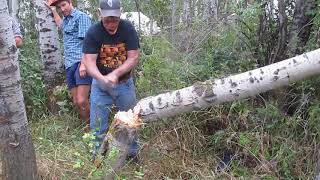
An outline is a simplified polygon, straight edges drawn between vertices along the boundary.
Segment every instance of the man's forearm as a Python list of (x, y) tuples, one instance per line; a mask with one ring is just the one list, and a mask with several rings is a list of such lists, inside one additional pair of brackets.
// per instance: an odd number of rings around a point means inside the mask
[(119, 78), (120, 77), (125, 74), (129, 72), (135, 67), (138, 65), (139, 51), (137, 50), (129, 50), (131, 51), (127, 51), (127, 59), (123, 64), (113, 71), (111, 72)]
[(55, 8), (51, 8), (53, 14), (54, 20), (58, 28), (62, 27), (61, 26), (62, 20)]
[(120, 77), (125, 74), (131, 71), (132, 69), (138, 65), (138, 59), (136, 58), (129, 58), (123, 63), (125, 64), (123, 64), (116, 69), (111, 72), (113, 73), (118, 77)]
[(80, 63), (84, 63), (84, 64), (86, 68), (87, 73), (92, 77), (95, 79), (100, 80), (98, 81), (102, 81), (103, 77), (103, 76), (98, 69), (95, 62), (88, 60), (84, 60)]

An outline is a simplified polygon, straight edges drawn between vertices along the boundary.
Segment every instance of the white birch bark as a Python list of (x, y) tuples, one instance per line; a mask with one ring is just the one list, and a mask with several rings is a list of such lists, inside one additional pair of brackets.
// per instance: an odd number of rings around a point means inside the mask
[(17, 15), (18, 15), (19, 7), (19, 0), (7, 0), (8, 4), (8, 6), (9, 14), (13, 17), (18, 18)]
[(77, 0), (77, 9), (82, 10), (80, 11), (86, 12), (86, 6), (87, 8), (86, 4), (86, 1), (84, 0)]
[(204, 0), (203, 3), (203, 18), (206, 23), (208, 23), (210, 20), (211, 3), (210, 0)]
[(211, 13), (211, 17), (212, 15), (214, 19), (217, 20), (218, 20), (219, 5), (219, 0), (211, 0), (211, 9), (212, 7)]
[(196, 83), (192, 86), (159, 95), (145, 98), (139, 101), (136, 107), (140, 107), (141, 111), (141, 115), (144, 122), (153, 121), (162, 118), (169, 117), (214, 105), (214, 104), (218, 104), (257, 95), (257, 94), (289, 84), (320, 73), (320, 49), (318, 49), (299, 56), (295, 57), (273, 64), (257, 69), (224, 78), (208, 80), (208, 81)]
[(11, 23), (8, 22), (9, 16), (6, 0), (0, 0), (1, 7), (0, 8), (0, 88), (0, 169), (1, 167), (0, 175), (0, 179), (20, 179), (31, 180), (36, 179), (37, 172), (36, 165), (35, 153), (32, 141), (32, 139), (27, 127), (28, 126), (23, 95), (20, 82), (20, 75), (19, 66), (17, 58), (17, 49), (15, 45), (13, 32), (12, 31)]
[(43, 70), (44, 82), (48, 90), (57, 85), (57, 80), (61, 79), (60, 77), (63, 71), (63, 59), (59, 45), (59, 41), (58, 30), (55, 24), (52, 13), (45, 5), (43, 0), (35, 0), (36, 13), (37, 21), (37, 27), (39, 34), (39, 38), (40, 54), (44, 69)]
[(176, 1), (174, 0), (172, 0), (172, 7), (171, 22), (171, 42), (174, 43), (175, 43), (175, 34), (176, 18)]
[(184, 0), (183, 3), (183, 23), (188, 23), (188, 21), (190, 13), (189, 10), (190, 12), (189, 5), (189, 0)]

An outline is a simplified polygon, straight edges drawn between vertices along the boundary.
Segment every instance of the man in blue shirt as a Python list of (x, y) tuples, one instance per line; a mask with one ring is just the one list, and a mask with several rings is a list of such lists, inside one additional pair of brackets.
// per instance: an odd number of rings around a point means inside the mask
[[(59, 29), (61, 29), (63, 33), (64, 53), (64, 59), (66, 71), (66, 76), (68, 88), (71, 92), (73, 99), (74, 104), (76, 105), (82, 119), (86, 121), (86, 126), (85, 131), (89, 131), (89, 115), (90, 111), (88, 98), (92, 79), (91, 77), (87, 76), (85, 67), (83, 63), (81, 63), (82, 57), (82, 47), (84, 38), (87, 31), (91, 25), (91, 21), (90, 17), (86, 14), (74, 8), (70, 0), (55, 0), (53, 1), (49, 0), (46, 4), (51, 10), (53, 14), (55, 22)], [(63, 15), (63, 20), (56, 11), (56, 7), (60, 8)]]

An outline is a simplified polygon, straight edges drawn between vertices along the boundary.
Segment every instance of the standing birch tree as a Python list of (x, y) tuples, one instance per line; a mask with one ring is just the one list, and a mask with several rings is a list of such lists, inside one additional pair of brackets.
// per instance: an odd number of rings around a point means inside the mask
[(61, 52), (59, 45), (59, 41), (58, 30), (55, 24), (52, 13), (46, 6), (43, 0), (35, 0), (36, 13), (37, 21), (37, 28), (39, 33), (38, 40), (39, 38), (40, 53), (41, 59), (44, 67), (43, 72), (44, 82), (48, 90), (51, 89), (57, 85), (61, 76), (63, 72), (63, 60)]
[(28, 130), (28, 124), (20, 81), (21, 80), (20, 75), (19, 66), (17, 58), (17, 49), (15, 45), (12, 29), (8, 21), (9, 17), (6, 0), (0, 0), (1, 5), (0, 12), (0, 91), (0, 162), (1, 172), (0, 179), (17, 180), (23, 179), (26, 180), (31, 180), (36, 179), (37, 174), (37, 170), (34, 146), (33, 145), (31, 136)]

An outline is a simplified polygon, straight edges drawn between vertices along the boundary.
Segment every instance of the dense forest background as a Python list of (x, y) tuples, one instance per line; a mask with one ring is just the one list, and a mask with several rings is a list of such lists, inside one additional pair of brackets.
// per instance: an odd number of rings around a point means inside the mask
[[(128, 163), (118, 178), (123, 179), (225, 179), (241, 178), (246, 179), (311, 179), (319, 170), (318, 159), (320, 136), (320, 96), (319, 92), (320, 78), (314, 77), (285, 88), (278, 89), (253, 97), (200, 110), (143, 126), (139, 133), (141, 150), (139, 154), (143, 161), (139, 164)], [(141, 47), (140, 65), (135, 71), (135, 81), (139, 98), (150, 96), (191, 85), (196, 82), (243, 72), (270, 64), (316, 49), (320, 46), (320, 18), (318, 0), (255, 0), (138, 0), (134, 1), (122, 0), (123, 12), (139, 11), (151, 19), (150, 23), (156, 23), (162, 31), (151, 35), (140, 35)], [(55, 86), (52, 97), (47, 95), (39, 46), (39, 29), (37, 23), (35, 2), (30, 0), (20, 0), (17, 13), (24, 35), (24, 44), (19, 53), (19, 58), (26, 109), (36, 151), (39, 173), (45, 179), (100, 179), (108, 167), (104, 166), (97, 169), (91, 161), (92, 134), (83, 134), (81, 121), (73, 106), (66, 86), (63, 82)], [(98, 1), (79, 0), (73, 4), (90, 14), (93, 19), (98, 20)], [(58, 105), (57, 112), (52, 113), (48, 107), (48, 101), (52, 101)], [(231, 162), (225, 166), (221, 162)], [(59, 37), (61, 43), (61, 33)]]

